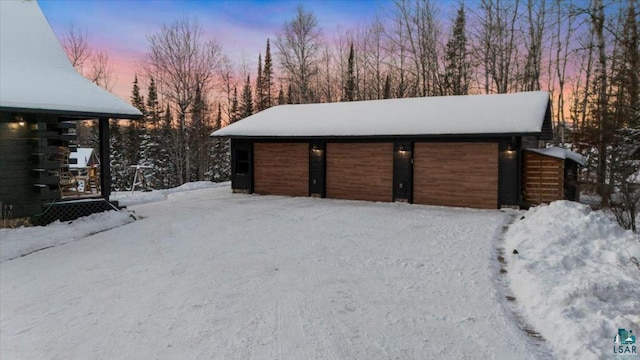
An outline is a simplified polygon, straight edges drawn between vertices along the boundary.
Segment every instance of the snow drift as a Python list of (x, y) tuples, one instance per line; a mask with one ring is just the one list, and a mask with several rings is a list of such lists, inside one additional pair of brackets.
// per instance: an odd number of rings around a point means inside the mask
[[(630, 231), (625, 231), (601, 212), (592, 211), (587, 205), (566, 201), (559, 201), (530, 209), (521, 220), (515, 222), (506, 233), (506, 249), (509, 259), (507, 268), (510, 285), (524, 316), (548, 342), (560, 359), (598, 359), (611, 357), (613, 340), (618, 328), (640, 329), (640, 270), (631, 260), (632, 255), (640, 260), (640, 239)], [(515, 248), (519, 254), (512, 254)]]

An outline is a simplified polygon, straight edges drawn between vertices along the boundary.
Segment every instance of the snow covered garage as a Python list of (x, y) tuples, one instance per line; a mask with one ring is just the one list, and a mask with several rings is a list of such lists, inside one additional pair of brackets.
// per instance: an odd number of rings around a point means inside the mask
[[(2, 218), (30, 218), (34, 222), (42, 224), (57, 220), (69, 220), (95, 212), (112, 209), (109, 199), (110, 192), (109, 143), (109, 118), (134, 119), (143, 116), (137, 109), (86, 79), (73, 68), (36, 1), (0, 1), (0, 207)], [(76, 150), (75, 131), (76, 121), (93, 120), (98, 122), (99, 134), (99, 165), (95, 169), (100, 178), (99, 193), (80, 192), (78, 178), (70, 172), (72, 153)]]
[(232, 187), (235, 192), (322, 197), (378, 201), (401, 201), (424, 204), (481, 208), (496, 208), (522, 205), (522, 148), (536, 148), (541, 140), (552, 139), (549, 94), (545, 92), (525, 92), (510, 94), (411, 98), (337, 103), (282, 105), (265, 110), (215, 132), (211, 136), (231, 138), (232, 163)]

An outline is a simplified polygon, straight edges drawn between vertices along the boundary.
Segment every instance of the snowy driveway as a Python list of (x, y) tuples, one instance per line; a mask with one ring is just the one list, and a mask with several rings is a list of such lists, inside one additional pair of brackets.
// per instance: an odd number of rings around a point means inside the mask
[(0, 354), (3, 359), (462, 359), (529, 359), (536, 353), (535, 348), (502, 307), (502, 295), (497, 284), (493, 249), (508, 215), (497, 211), (467, 210), (396, 204), (232, 194), (227, 187), (176, 193), (164, 201), (129, 207), (145, 219), (60, 246), (0, 264)]

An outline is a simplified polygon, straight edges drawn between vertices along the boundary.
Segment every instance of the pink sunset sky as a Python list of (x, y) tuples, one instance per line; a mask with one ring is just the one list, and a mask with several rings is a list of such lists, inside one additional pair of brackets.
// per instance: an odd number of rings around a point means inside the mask
[(312, 0), (301, 1), (279, 0), (247, 0), (231, 1), (211, 0), (207, 1), (197, 0), (39, 0), (39, 5), (59, 39), (63, 38), (72, 25), (76, 30), (85, 31), (92, 49), (106, 52), (114, 69), (115, 83), (112, 92), (127, 101), (130, 97), (134, 75), (141, 72), (138, 65), (148, 46), (147, 36), (159, 32), (162, 24), (169, 24), (184, 17), (197, 18), (204, 30), (206, 39), (215, 38), (222, 46), (223, 52), (239, 66), (244, 60), (253, 74), (256, 70), (258, 53), (264, 54), (267, 38), (273, 42), (285, 22), (293, 19), (298, 5), (315, 14), (324, 36), (331, 36), (338, 28), (353, 29), (370, 22), (380, 10), (392, 8), (391, 0)]

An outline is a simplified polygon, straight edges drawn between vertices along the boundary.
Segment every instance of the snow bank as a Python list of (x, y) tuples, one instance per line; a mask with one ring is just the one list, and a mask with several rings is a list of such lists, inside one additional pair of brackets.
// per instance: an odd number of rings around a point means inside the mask
[[(640, 270), (629, 259), (633, 255), (640, 259), (640, 238), (631, 232), (623, 230), (603, 213), (592, 211), (587, 205), (566, 201), (559, 201), (530, 209), (521, 220), (515, 222), (506, 233), (506, 250), (509, 257), (507, 269), (510, 286), (525, 317), (543, 336), (560, 359), (596, 359), (612, 357), (613, 340), (618, 328), (640, 330)], [(515, 248), (519, 254), (512, 254)]]
[(13, 259), (39, 250), (75, 241), (90, 235), (132, 222), (134, 219), (128, 211), (109, 211), (98, 213), (67, 222), (61, 222), (57, 221), (46, 226), (11, 229), (0, 229), (0, 262)]
[[(68, 222), (55, 222), (44, 227), (37, 227), (13, 229), (0, 229), (0, 262), (13, 259), (36, 251), (78, 240), (87, 236), (132, 222), (134, 219), (129, 211), (110, 211), (94, 214)], [(229, 182), (215, 183), (209, 181), (188, 182), (179, 187), (148, 192), (119, 192), (112, 194), (111, 200), (117, 200), (121, 206), (129, 206), (166, 200), (169, 194), (193, 190), (229, 186)]]
[(139, 191), (131, 192), (114, 192), (111, 196), (111, 200), (118, 201), (119, 205), (124, 206), (130, 206), (154, 202), (166, 200), (168, 195), (173, 193), (201, 189), (221, 187), (230, 187), (230, 182), (215, 183), (210, 181), (198, 181), (196, 182), (189, 182), (175, 188), (157, 190), (153, 190), (149, 192), (143, 192)]

